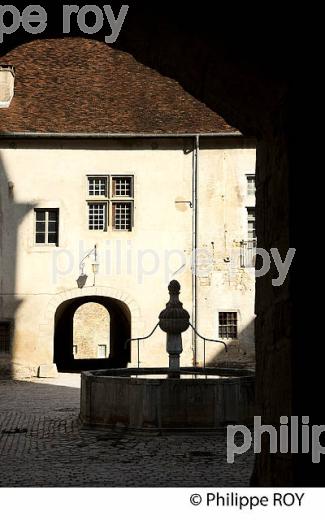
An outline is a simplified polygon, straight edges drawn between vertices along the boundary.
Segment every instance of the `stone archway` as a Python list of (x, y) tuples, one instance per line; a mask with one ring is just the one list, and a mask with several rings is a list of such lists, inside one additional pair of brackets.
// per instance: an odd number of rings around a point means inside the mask
[[(54, 350), (54, 362), (60, 372), (80, 372), (84, 370), (112, 368), (122, 368), (127, 366), (131, 356), (129, 340), (131, 336), (131, 313), (127, 305), (120, 300), (101, 296), (84, 296), (64, 301), (57, 309), (55, 313)], [(83, 326), (88, 333), (92, 347), (91, 349), (92, 353), (80, 358), (74, 355), (75, 319), (76, 313), (84, 306), (89, 304), (95, 304), (105, 309), (110, 318), (109, 321), (110, 325), (109, 330), (101, 332), (101, 343), (110, 344), (110, 355), (103, 358), (98, 358), (98, 355), (93, 353), (95, 347), (96, 337), (96, 328), (98, 325), (96, 318), (87, 316), (91, 320)]]
[[(143, 323), (139, 305), (134, 299), (124, 292), (112, 287), (89, 287), (81, 290), (75, 289), (68, 291), (64, 291), (52, 297), (49, 301), (39, 326), (38, 344), (38, 348), (40, 352), (46, 351), (46, 356), (50, 365), (53, 361), (54, 357), (54, 345), (56, 321), (55, 317), (58, 309), (70, 308), (70, 313), (74, 308), (75, 310), (84, 302), (97, 301), (107, 306), (108, 310), (118, 316), (118, 306), (129, 311), (130, 315), (130, 326), (129, 333), (131, 337), (140, 337), (144, 335)], [(136, 362), (135, 355), (132, 350), (129, 355), (129, 361), (131, 366)], [(113, 331), (113, 339), (117, 329), (116, 327)]]

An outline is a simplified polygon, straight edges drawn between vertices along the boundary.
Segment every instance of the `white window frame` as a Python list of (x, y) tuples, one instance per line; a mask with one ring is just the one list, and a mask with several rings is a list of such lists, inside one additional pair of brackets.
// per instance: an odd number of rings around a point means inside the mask
[[(255, 197), (256, 195), (256, 175), (254, 174), (246, 174), (246, 192), (248, 197)], [(249, 183), (249, 179), (254, 179), (254, 193), (250, 193), (249, 189), (250, 185)]]
[[(97, 359), (107, 359), (108, 357), (108, 345), (106, 344), (98, 344), (97, 353)], [(104, 357), (99, 355), (100, 349), (102, 347), (106, 348), (105, 349), (105, 355)]]
[[(124, 174), (120, 173), (122, 174), (112, 174), (111, 177), (111, 199), (124, 200), (124, 199), (129, 200), (133, 200), (134, 198), (134, 175), (128, 174)], [(115, 179), (120, 179), (123, 178), (130, 179), (131, 183), (131, 187), (130, 191), (131, 191), (130, 195), (115, 195), (114, 192), (114, 183)]]
[[(34, 210), (34, 246), (39, 247), (59, 247), (60, 233), (60, 212), (59, 208), (52, 208), (35, 207)], [(37, 212), (45, 212), (45, 243), (37, 242), (36, 237), (37, 233)], [(49, 212), (56, 212), (57, 216), (57, 242), (48, 242), (48, 237), (49, 233)]]
[[(87, 227), (89, 232), (99, 232), (108, 231), (110, 227), (112, 232), (127, 233), (133, 232), (134, 224), (134, 173), (112, 173), (108, 174), (98, 173), (87, 174), (87, 200), (86, 200), (88, 208), (87, 215)], [(106, 215), (105, 213), (106, 224), (104, 229), (90, 229), (90, 211), (89, 207), (93, 204), (97, 204), (99, 205), (106, 204)], [(115, 214), (114, 209), (116, 204), (130, 204), (130, 229), (117, 229), (115, 226)], [(89, 186), (90, 179), (94, 179), (97, 178), (101, 178), (106, 179), (106, 196), (102, 195), (90, 195)], [(120, 178), (130, 179), (131, 189), (130, 195), (114, 195), (114, 181)]]
[[(251, 206), (249, 206), (246, 208), (247, 212), (247, 240), (256, 240), (256, 208)], [(249, 222), (254, 222), (254, 232), (255, 236), (251, 237), (249, 235), (250, 230), (249, 229)], [(254, 219), (251, 218), (250, 220), (249, 215), (250, 211), (254, 211)]]
[[(108, 209), (109, 204), (108, 200), (104, 199), (106, 200), (88, 200), (87, 203), (87, 223), (88, 231), (93, 232), (101, 232), (99, 233), (105, 232), (108, 230), (109, 222), (109, 207)], [(104, 220), (105, 218), (104, 226), (103, 228), (93, 229), (90, 226), (90, 207), (95, 205), (102, 206), (104, 206)]]
[[(134, 224), (134, 206), (133, 201), (129, 200), (112, 200), (112, 211), (111, 209), (112, 215), (112, 230), (118, 232), (123, 232), (128, 233), (132, 231)], [(117, 204), (126, 204), (130, 206), (130, 229), (118, 229), (116, 226), (116, 216), (115, 209), (114, 209)]]
[[(118, 173), (117, 175), (116, 173), (111, 175), (111, 201), (112, 205), (111, 210), (111, 214), (112, 230), (119, 233), (128, 233), (132, 232), (134, 225), (134, 174)], [(130, 229), (117, 229), (115, 226), (115, 215), (114, 208), (116, 204), (123, 204), (126, 203), (130, 205)], [(131, 195), (116, 195), (113, 193), (114, 187), (114, 181), (118, 178), (126, 178), (130, 179), (131, 183)]]
[[(99, 174), (101, 173), (97, 173), (95, 174), (91, 174), (87, 175), (87, 199), (92, 200), (109, 200), (110, 196), (110, 177), (107, 173)], [(105, 179), (106, 183), (106, 194), (104, 195), (91, 195), (90, 192), (90, 180), (92, 179)]]

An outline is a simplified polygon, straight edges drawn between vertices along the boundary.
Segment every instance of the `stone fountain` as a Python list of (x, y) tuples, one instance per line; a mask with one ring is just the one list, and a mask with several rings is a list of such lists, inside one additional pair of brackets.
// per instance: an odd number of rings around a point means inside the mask
[(161, 312), (159, 316), (159, 327), (167, 334), (166, 349), (169, 356), (169, 367), (168, 378), (180, 378), (180, 356), (183, 350), (182, 347), (182, 338), (181, 334), (189, 328), (190, 324), (190, 314), (183, 308), (183, 304), (179, 301), (180, 285), (177, 281), (172, 281), (168, 287), (170, 296), (170, 299), (166, 306), (166, 309)]
[(172, 281), (169, 285), (170, 300), (159, 316), (159, 326), (166, 334), (166, 347), (169, 358), (169, 368), (135, 368), (102, 370), (81, 373), (81, 401), (80, 418), (84, 425), (137, 430), (169, 430), (173, 431), (194, 430), (210, 431), (230, 423), (251, 424), (253, 417), (254, 395), (254, 373), (247, 369), (180, 367), (180, 358), (182, 351), (182, 334), (190, 327), (190, 316), (179, 300), (180, 286), (177, 281)]

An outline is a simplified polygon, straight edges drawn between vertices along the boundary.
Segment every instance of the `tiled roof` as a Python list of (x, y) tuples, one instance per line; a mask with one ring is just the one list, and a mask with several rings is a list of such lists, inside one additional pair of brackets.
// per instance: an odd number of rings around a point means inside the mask
[(26, 132), (139, 134), (172, 133), (229, 133), (235, 131), (221, 117), (190, 95), (175, 81), (162, 75), (138, 62), (129, 54), (112, 48), (104, 43), (82, 38), (35, 40), (17, 47), (0, 59), (0, 64), (14, 65), (16, 74), (14, 98), (9, 109), (0, 109), (0, 134)]

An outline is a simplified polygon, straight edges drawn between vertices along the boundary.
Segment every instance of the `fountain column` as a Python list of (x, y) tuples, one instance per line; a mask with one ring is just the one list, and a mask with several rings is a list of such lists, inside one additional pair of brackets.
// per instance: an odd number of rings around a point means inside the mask
[(167, 334), (166, 349), (169, 356), (169, 369), (168, 378), (180, 378), (180, 356), (183, 350), (182, 345), (182, 338), (181, 334), (189, 328), (189, 322), (190, 316), (188, 312), (183, 308), (183, 304), (180, 302), (179, 297), (181, 286), (177, 281), (174, 280), (170, 282), (168, 287), (170, 299), (165, 308), (159, 315), (159, 327)]

